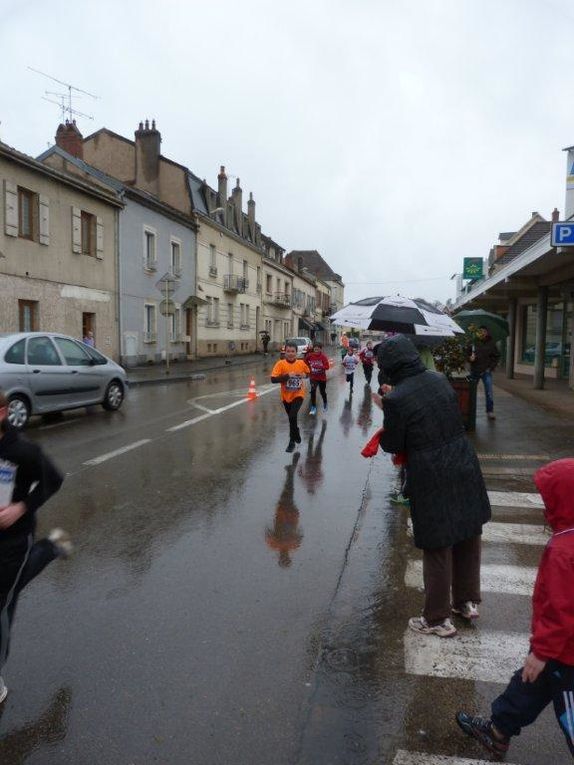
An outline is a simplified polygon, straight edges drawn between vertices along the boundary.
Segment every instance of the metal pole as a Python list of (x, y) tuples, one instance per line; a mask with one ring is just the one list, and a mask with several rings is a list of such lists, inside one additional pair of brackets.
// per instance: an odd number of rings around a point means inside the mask
[(169, 281), (166, 279), (165, 285), (166, 289), (166, 294), (165, 298), (166, 304), (165, 324), (166, 328), (166, 375), (170, 375), (169, 363), (170, 325), (171, 316), (169, 313)]
[(509, 379), (514, 379), (514, 362), (516, 343), (516, 336), (517, 302), (517, 298), (511, 298), (509, 302), (508, 320), (509, 330), (509, 334), (507, 340), (506, 371), (506, 377)]
[(546, 338), (547, 316), (548, 294), (548, 287), (542, 286), (538, 288), (538, 295), (536, 325), (535, 360), (534, 365), (534, 380), (533, 385), (534, 389), (544, 389), (544, 383), (545, 360)]

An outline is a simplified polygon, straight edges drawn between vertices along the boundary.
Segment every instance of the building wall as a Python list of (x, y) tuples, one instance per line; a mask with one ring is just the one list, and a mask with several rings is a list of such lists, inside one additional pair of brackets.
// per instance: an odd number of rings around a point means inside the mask
[[(95, 334), (97, 346), (104, 354), (118, 358), (116, 226), (117, 207), (34, 170), (0, 158), (0, 190), (2, 195), (0, 209), (0, 272), (4, 275), (0, 282), (0, 326), (4, 332), (19, 330), (18, 300), (38, 301), (38, 329), (65, 333), (77, 337), (82, 337), (82, 313), (95, 313)], [(47, 202), (48, 223), (46, 244), (6, 234), (6, 182), (15, 184), (39, 195)], [(101, 248), (95, 257), (73, 252), (73, 208), (90, 213), (97, 219), (101, 233)]]
[(85, 162), (98, 168), (109, 175), (124, 182), (134, 181), (135, 175), (135, 147), (128, 142), (119, 139), (102, 130), (90, 138), (85, 140), (83, 144), (83, 158)]
[[(292, 335), (310, 337), (311, 330), (302, 324), (301, 320), (311, 323), (316, 322), (316, 287), (315, 283), (308, 280), (295, 272), (293, 275), (293, 290), (294, 294), (292, 328)], [(303, 293), (303, 303), (297, 303), (297, 296)]]
[[(157, 281), (171, 270), (171, 240), (180, 244), (181, 273), (177, 288), (172, 298), (179, 312), (179, 331), (174, 342), (169, 343), (170, 359), (183, 360), (187, 358), (190, 341), (185, 340), (185, 314), (181, 306), (190, 296), (195, 294), (195, 232), (190, 228), (128, 198), (125, 207), (120, 216), (120, 271), (122, 343), (121, 350), (122, 362), (128, 366), (165, 360), (166, 338), (166, 327), (171, 330), (171, 318), (159, 315), (160, 303), (164, 296), (155, 286)], [(154, 233), (156, 246), (156, 263), (154, 269), (145, 268), (145, 229)], [(145, 304), (155, 306), (156, 328), (155, 339), (147, 342), (145, 331)]]
[[(278, 350), (286, 339), (292, 335), (292, 312), (291, 305), (293, 276), (287, 269), (276, 266), (272, 260), (265, 258), (263, 264), (262, 298), (263, 306), (263, 329), (267, 329), (271, 337), (270, 350)], [(285, 304), (276, 299), (281, 296), (285, 296)]]
[[(210, 301), (215, 306), (218, 299), (218, 321), (213, 316), (208, 326), (209, 309), (207, 304), (200, 306), (197, 313), (197, 356), (222, 355), (228, 353), (242, 354), (255, 352), (259, 347), (259, 331), (264, 328), (261, 306), (261, 292), (257, 286), (263, 282), (262, 254), (201, 219), (197, 241), (197, 269), (198, 297)], [(248, 286), (245, 292), (233, 293), (224, 291), (225, 276), (229, 274), (229, 253), (233, 256), (233, 274), (243, 278), (243, 261), (247, 261), (247, 274)], [(211, 260), (211, 246), (215, 247), (216, 274), (210, 274)], [(228, 311), (228, 305), (231, 305), (231, 320)]]

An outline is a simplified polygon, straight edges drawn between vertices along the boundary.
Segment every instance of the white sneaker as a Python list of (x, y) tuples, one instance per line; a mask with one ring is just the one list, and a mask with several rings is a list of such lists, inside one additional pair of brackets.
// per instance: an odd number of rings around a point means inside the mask
[(2, 677), (0, 677), (0, 704), (5, 701), (6, 698), (8, 694), (8, 690)]
[(74, 548), (69, 533), (62, 529), (57, 528), (52, 530), (48, 536), (48, 540), (54, 545), (60, 557), (67, 558), (72, 554)]
[(422, 616), (409, 619), (408, 625), (410, 629), (421, 634), (434, 634), (442, 638), (454, 637), (457, 633), (457, 630), (450, 619), (448, 618), (438, 625), (430, 626), (424, 617)]
[(479, 618), (479, 614), (478, 605), (471, 601), (466, 601), (462, 606), (458, 608), (452, 607), (452, 612), (459, 615), (463, 618), (467, 619), (472, 620)]

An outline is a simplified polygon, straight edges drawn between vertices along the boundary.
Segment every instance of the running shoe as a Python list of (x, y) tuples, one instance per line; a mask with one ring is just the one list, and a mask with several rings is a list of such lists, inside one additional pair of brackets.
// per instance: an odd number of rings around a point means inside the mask
[(396, 492), (391, 494), (389, 498), (392, 504), (397, 504), (405, 506), (410, 508), (410, 502), (409, 498), (404, 496), (401, 492)]
[(459, 711), (456, 715), (456, 720), (459, 726), (465, 734), (476, 739), (480, 744), (498, 759), (502, 759), (509, 749), (509, 743), (510, 739), (495, 733), (491, 719), (472, 716), (463, 711)]
[(323, 409), (324, 412), (327, 412), (328, 410), (328, 406), (325, 402)]
[(443, 638), (449, 638), (454, 636), (457, 634), (457, 630), (449, 618), (445, 619), (443, 622), (433, 626), (429, 625), (424, 616), (410, 618), (408, 624), (410, 629), (421, 634), (433, 634)]
[(300, 433), (295, 437), (295, 439), (294, 440), (296, 444), (301, 444), (302, 441)]
[(469, 620), (473, 620), (479, 618), (479, 613), (478, 606), (475, 602), (467, 601), (458, 607), (452, 606), (452, 612), (464, 618)]
[(69, 533), (62, 529), (57, 528), (52, 530), (48, 536), (48, 540), (53, 544), (57, 551), (59, 557), (68, 558), (72, 553), (74, 548)]
[(311, 406), (309, 410), (309, 415), (313, 416), (317, 414), (317, 410), (316, 406)]
[(295, 449), (295, 442), (292, 440), (290, 440), (288, 445), (285, 451), (290, 453), (294, 451)]
[(4, 702), (8, 694), (8, 690), (2, 677), (0, 677), (0, 704)]

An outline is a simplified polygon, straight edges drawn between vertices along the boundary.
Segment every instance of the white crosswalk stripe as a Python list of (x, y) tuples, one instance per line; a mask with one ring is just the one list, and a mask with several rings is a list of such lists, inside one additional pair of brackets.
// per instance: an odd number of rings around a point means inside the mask
[[(481, 567), (481, 589), (486, 592), (492, 592), (517, 595), (531, 596), (537, 572), (535, 568), (506, 565), (484, 564)], [(423, 588), (422, 561), (418, 560), (412, 560), (407, 563), (405, 575), (405, 586), (413, 588)]]
[(543, 508), (544, 506), (541, 496), (537, 493), (532, 493), (508, 491), (487, 491), (491, 504), (497, 506), (507, 506), (531, 508)]
[(404, 649), (405, 669), (410, 674), (447, 678), (455, 678), (506, 684), (512, 672), (521, 666), (528, 652), (530, 637), (526, 634), (501, 632), (461, 631), (455, 638), (439, 638), (435, 635), (425, 635), (417, 633), (407, 628), (404, 637)]
[[(545, 529), (543, 525), (513, 523), (489, 522), (483, 526), (482, 542), (519, 544), (526, 545), (546, 545), (550, 537), (549, 533)], [(410, 517), (407, 522), (409, 536), (413, 536), (412, 523)]]
[[(404, 750), (398, 750), (393, 761), (393, 765), (488, 765), (491, 761), (436, 755), (432, 755), (416, 752), (408, 752)], [(513, 765), (507, 762), (506, 765)]]

